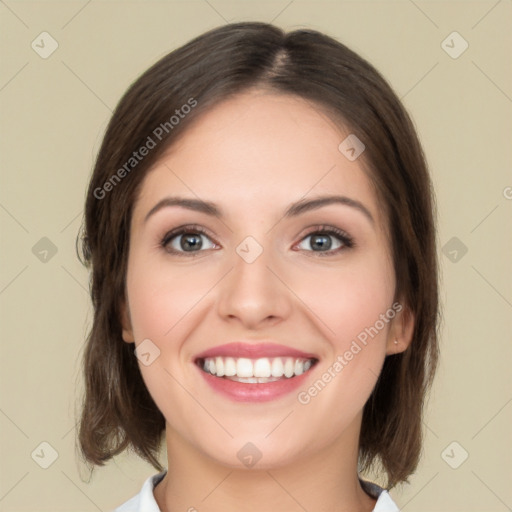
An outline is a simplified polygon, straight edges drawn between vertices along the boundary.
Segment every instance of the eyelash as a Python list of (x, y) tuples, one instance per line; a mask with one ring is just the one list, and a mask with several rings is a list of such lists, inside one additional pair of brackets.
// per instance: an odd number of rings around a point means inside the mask
[[(337, 254), (341, 251), (355, 247), (355, 241), (344, 231), (334, 227), (325, 225), (319, 225), (313, 227), (311, 231), (304, 236), (301, 241), (313, 235), (325, 235), (332, 236), (339, 239), (343, 244), (343, 246), (333, 250), (325, 251), (305, 251), (310, 252), (321, 257), (330, 256)], [(210, 238), (206, 230), (200, 226), (196, 225), (187, 225), (175, 229), (167, 233), (160, 242), (160, 246), (169, 253), (174, 254), (179, 256), (192, 257), (198, 256), (202, 251), (178, 251), (170, 249), (166, 246), (176, 237), (187, 234), (200, 234)]]

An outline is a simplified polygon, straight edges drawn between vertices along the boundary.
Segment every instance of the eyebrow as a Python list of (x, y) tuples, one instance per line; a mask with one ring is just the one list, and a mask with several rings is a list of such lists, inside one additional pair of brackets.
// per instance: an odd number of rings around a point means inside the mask
[[(363, 214), (374, 225), (375, 221), (369, 210), (360, 202), (345, 196), (331, 195), (327, 195), (308, 200), (301, 200), (290, 205), (286, 210), (284, 216), (286, 218), (294, 217), (309, 211), (315, 210), (328, 205), (335, 204), (340, 204), (354, 208)], [(144, 219), (145, 224), (151, 216), (163, 208), (177, 206), (202, 213), (222, 219), (224, 215), (221, 209), (215, 203), (198, 199), (179, 197), (176, 196), (172, 197), (166, 197), (159, 201), (147, 214)]]

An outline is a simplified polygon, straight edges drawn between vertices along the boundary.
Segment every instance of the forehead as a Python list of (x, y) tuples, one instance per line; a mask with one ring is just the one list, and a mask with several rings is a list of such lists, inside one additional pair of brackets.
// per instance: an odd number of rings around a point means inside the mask
[(135, 212), (141, 215), (166, 194), (174, 193), (209, 200), (224, 202), (237, 211), (237, 215), (263, 214), (269, 211), (269, 205), (281, 208), (290, 203), (310, 196), (339, 193), (365, 203), (376, 220), (380, 217), (373, 188), (363, 168), (361, 160), (349, 161), (339, 149), (339, 144), (351, 133), (347, 128), (334, 123), (319, 106), (299, 97), (257, 90), (252, 90), (223, 101), (202, 114), (164, 154), (148, 173), (142, 185)]

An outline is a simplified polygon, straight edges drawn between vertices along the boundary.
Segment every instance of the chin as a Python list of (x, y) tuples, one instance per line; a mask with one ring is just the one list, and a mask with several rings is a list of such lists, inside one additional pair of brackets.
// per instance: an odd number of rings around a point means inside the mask
[[(218, 449), (214, 449), (210, 446), (203, 446), (204, 453), (219, 464), (231, 469), (241, 469), (257, 471), (258, 470), (269, 470), (287, 466), (305, 455), (304, 446), (307, 444), (305, 440), (302, 442), (297, 441), (291, 446), (289, 436), (277, 436), (272, 440), (260, 434), (256, 434), (253, 436), (249, 435), (231, 439), (226, 443), (222, 443), (218, 445)], [(288, 443), (284, 443), (284, 437), (288, 439)]]

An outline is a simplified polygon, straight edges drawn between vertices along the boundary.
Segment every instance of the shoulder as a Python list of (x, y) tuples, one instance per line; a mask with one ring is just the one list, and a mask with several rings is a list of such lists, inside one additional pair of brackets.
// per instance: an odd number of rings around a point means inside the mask
[(167, 471), (166, 469), (160, 473), (153, 475), (146, 479), (139, 493), (118, 507), (113, 512), (161, 512), (154, 497), (153, 491), (155, 487), (164, 477)]
[(365, 492), (375, 499), (377, 500), (373, 512), (400, 512), (398, 507), (391, 497), (387, 490), (374, 483), (360, 479), (359, 480), (361, 485)]

